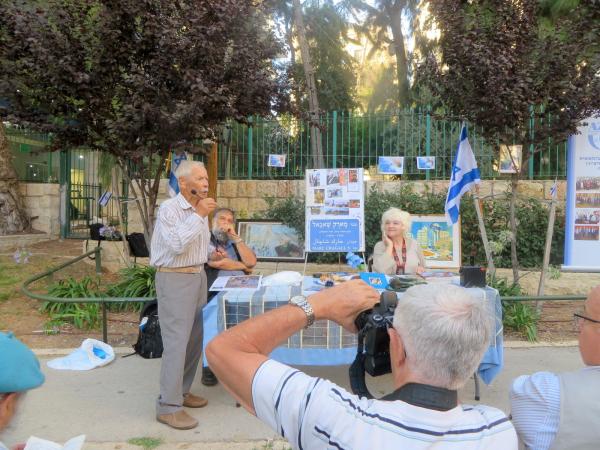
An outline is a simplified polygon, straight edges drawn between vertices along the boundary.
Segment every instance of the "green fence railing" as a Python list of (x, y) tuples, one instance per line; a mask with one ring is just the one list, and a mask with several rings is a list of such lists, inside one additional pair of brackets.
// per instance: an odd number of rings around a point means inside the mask
[(95, 258), (95, 267), (97, 275), (101, 275), (101, 247), (95, 247), (94, 249), (85, 253), (49, 270), (31, 277), (24, 282), (21, 288), (23, 294), (33, 299), (57, 303), (96, 303), (101, 305), (102, 311), (102, 330), (103, 342), (108, 343), (107, 318), (107, 310), (106, 305), (110, 303), (135, 302), (147, 302), (156, 300), (156, 297), (92, 297), (66, 298), (58, 297), (32, 292), (30, 288), (31, 284), (44, 278), (51, 278), (53, 274), (81, 260), (93, 255)]

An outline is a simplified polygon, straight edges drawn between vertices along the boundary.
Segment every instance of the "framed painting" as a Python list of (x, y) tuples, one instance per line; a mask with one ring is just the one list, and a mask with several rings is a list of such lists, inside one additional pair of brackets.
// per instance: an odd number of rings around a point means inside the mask
[(296, 230), (280, 222), (263, 220), (240, 220), (238, 223), (238, 234), (244, 241), (255, 253), (259, 261), (282, 261), (297, 262), (304, 261), (305, 252), (304, 249), (304, 244)]
[(461, 262), (461, 246), (460, 221), (453, 225), (448, 225), (445, 215), (412, 215), (411, 236), (418, 242), (422, 249), (425, 257), (427, 268), (451, 268), (456, 269), (460, 268)]

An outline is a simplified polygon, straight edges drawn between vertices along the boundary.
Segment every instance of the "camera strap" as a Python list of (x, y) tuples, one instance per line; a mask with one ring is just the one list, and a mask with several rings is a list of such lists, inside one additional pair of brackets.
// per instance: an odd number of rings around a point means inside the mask
[(458, 403), (457, 391), (419, 383), (409, 383), (380, 399), (387, 401), (393, 401), (400, 400), (415, 406), (422, 407), (428, 409), (440, 411), (447, 411), (456, 407)]

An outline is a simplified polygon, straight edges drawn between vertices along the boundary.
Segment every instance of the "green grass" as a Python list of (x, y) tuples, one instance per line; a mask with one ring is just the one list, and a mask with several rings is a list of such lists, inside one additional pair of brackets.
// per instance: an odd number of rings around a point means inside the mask
[(163, 444), (164, 440), (160, 438), (146, 437), (135, 437), (137, 438), (132, 438), (127, 441), (127, 443), (143, 447), (144, 450), (151, 450)]

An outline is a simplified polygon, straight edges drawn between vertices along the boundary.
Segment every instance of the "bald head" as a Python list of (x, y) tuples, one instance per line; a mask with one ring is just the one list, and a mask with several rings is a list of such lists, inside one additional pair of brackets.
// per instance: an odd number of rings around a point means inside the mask
[(586, 310), (595, 320), (600, 320), (600, 284), (591, 290), (586, 300)]
[(596, 366), (600, 365), (600, 324), (592, 321), (600, 321), (600, 285), (591, 290), (586, 300), (583, 315), (592, 320), (583, 320), (580, 326), (579, 337), (578, 335), (580, 353), (585, 364), (589, 366)]

